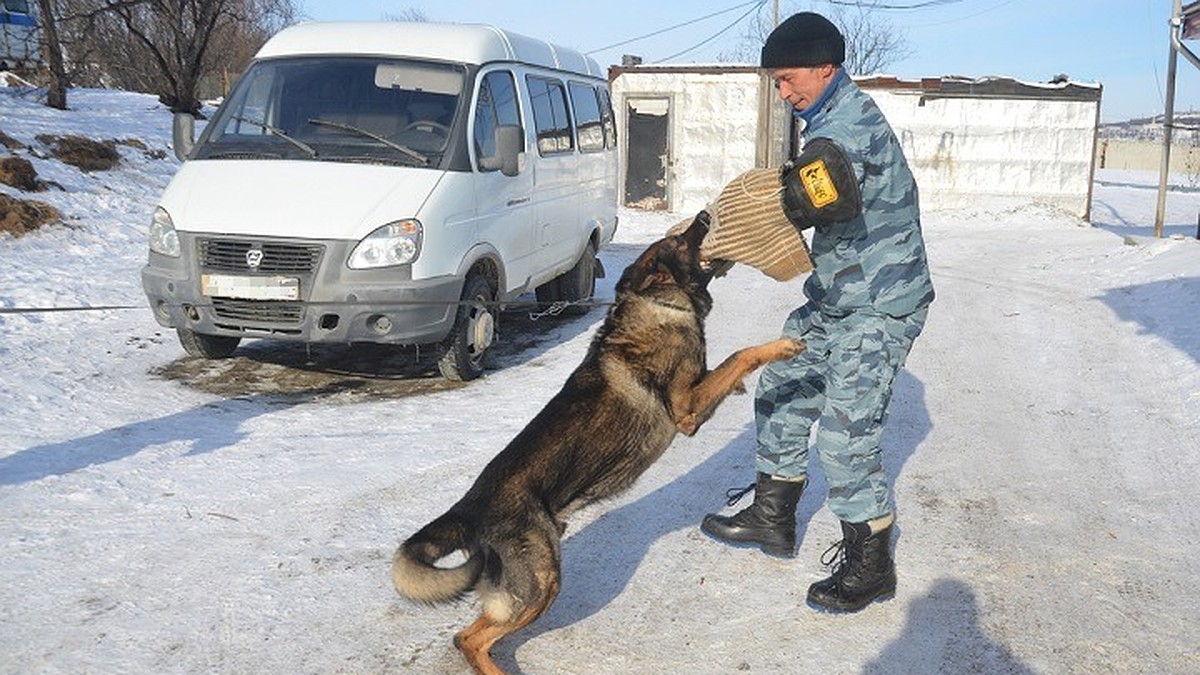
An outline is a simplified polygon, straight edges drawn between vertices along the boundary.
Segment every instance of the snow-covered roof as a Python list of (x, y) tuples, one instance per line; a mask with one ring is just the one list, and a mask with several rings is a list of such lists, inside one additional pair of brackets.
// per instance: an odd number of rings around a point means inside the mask
[[(1062, 79), (1051, 82), (1031, 82), (1005, 76), (991, 76), (974, 78), (952, 75), (908, 79), (890, 75), (853, 76), (858, 86), (869, 89), (909, 90), (933, 97), (956, 97), (1044, 99), (1056, 99), (1098, 101), (1102, 90), (1101, 84)], [(711, 75), (756, 73), (762, 70), (754, 65), (709, 65), (686, 64), (682, 65), (652, 65), (614, 66), (609, 69), (610, 81), (621, 75), (678, 73)]]
[(1102, 90), (1101, 84), (1073, 81), (1065, 78), (1051, 82), (1031, 82), (1003, 76), (994, 76), (974, 78), (950, 75), (915, 79), (905, 79), (888, 75), (874, 75), (853, 78), (862, 87), (868, 89), (912, 90), (931, 97), (1034, 99), (1058, 99), (1092, 101), (1099, 101)]

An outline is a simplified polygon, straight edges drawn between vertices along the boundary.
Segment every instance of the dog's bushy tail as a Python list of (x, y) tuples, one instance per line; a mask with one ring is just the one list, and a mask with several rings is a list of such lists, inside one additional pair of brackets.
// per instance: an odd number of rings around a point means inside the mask
[[(426, 604), (437, 604), (457, 599), (474, 586), (482, 571), (483, 563), (474, 523), (462, 515), (451, 511), (432, 521), (405, 541), (397, 550), (393, 560), (393, 582), (398, 592), (407, 599)], [(461, 564), (453, 567), (439, 567), (436, 563), (456, 551), (463, 551), (468, 558)]]

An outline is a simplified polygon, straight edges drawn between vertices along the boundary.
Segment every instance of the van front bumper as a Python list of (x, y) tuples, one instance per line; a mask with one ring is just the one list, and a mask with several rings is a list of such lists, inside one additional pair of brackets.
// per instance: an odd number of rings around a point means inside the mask
[[(270, 254), (258, 270), (232, 268), (242, 262), (237, 255), (227, 255), (216, 269), (205, 265), (215, 256), (201, 252), (212, 239), (180, 233), (182, 256), (170, 258), (153, 253), (142, 271), (142, 285), (157, 322), (166, 327), (187, 329), (202, 334), (249, 338), (259, 337), (321, 343), (344, 343), (427, 344), (444, 340), (453, 326), (463, 281), (453, 276), (414, 281), (406, 267), (351, 271), (343, 262), (354, 242), (285, 242), (281, 245), (316, 251), (311, 269), (292, 263), (293, 268), (285, 270), (270, 268)], [(299, 286), (295, 299), (268, 299), (207, 295), (201, 289), (201, 279), (206, 273), (257, 281), (270, 277), (285, 277)], [(250, 238), (238, 238), (234, 245), (264, 248), (280, 242), (266, 239), (266, 247)]]

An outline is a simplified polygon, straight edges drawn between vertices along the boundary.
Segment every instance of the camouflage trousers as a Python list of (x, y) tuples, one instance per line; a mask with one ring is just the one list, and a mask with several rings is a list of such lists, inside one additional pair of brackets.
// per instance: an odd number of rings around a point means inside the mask
[(805, 341), (806, 350), (793, 359), (767, 364), (760, 377), (755, 397), (758, 471), (781, 477), (796, 477), (808, 474), (810, 433), (815, 424), (815, 447), (828, 487), (827, 505), (840, 520), (857, 523), (885, 516), (893, 511), (888, 475), (883, 464), (880, 442), (895, 377), (904, 364), (913, 343), (925, 324), (926, 308), (900, 318), (873, 312), (860, 312), (842, 316), (829, 316), (810, 303), (795, 310), (784, 323), (783, 335)]

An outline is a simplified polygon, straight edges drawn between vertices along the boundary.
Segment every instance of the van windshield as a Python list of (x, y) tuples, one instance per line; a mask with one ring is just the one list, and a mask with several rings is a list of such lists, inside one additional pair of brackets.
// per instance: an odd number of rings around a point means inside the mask
[(200, 139), (194, 157), (198, 159), (276, 158), (327, 161), (392, 163), (415, 166), (439, 166), (455, 129), (456, 115), (466, 76), (465, 69), (454, 65), (391, 59), (348, 57), (298, 57), (255, 62), (241, 78)]

